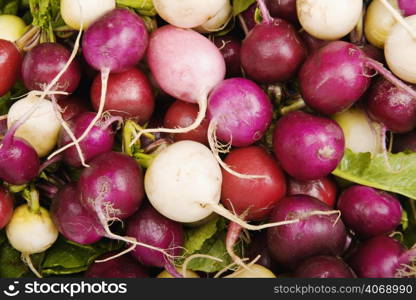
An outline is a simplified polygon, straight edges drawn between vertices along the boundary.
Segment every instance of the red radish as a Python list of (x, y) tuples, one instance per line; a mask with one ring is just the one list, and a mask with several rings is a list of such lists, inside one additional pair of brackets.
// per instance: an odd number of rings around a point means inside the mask
[(395, 135), (394, 137), (393, 144), (393, 148), (394, 152), (402, 152), (407, 151), (416, 152), (416, 133), (415, 131), (400, 135)]
[(224, 78), (226, 69), (224, 59), (218, 48), (209, 40), (202, 35), (190, 29), (181, 29), (170, 25), (166, 25), (159, 28), (152, 33), (147, 54), (147, 61), (153, 76), (157, 83), (164, 92), (175, 98), (191, 103), (197, 103), (199, 106), (199, 112), (194, 122), (190, 125), (184, 128), (169, 129), (165, 128), (159, 128), (142, 130), (135, 138), (130, 145), (135, 143), (143, 133), (161, 132), (170, 133), (186, 133), (198, 127), (205, 117), (207, 105), (207, 97), (212, 88)]
[(0, 229), (3, 229), (11, 219), (13, 212), (13, 199), (11, 195), (4, 187), (0, 187)]
[(384, 124), (387, 128), (389, 130), (396, 133), (404, 133), (413, 130), (416, 126), (416, 99), (404, 91), (396, 87), (385, 79), (379, 79), (371, 88), (367, 100), (367, 111), (374, 120)]
[(337, 206), (341, 212), (343, 220), (347, 226), (355, 232), (360, 238), (367, 238), (379, 235), (387, 234), (393, 231), (401, 223), (402, 215), (402, 208), (397, 198), (385, 192), (366, 186), (354, 185), (343, 192), (339, 198)]
[(305, 102), (309, 106), (319, 113), (331, 115), (347, 109), (351, 106), (362, 96), (369, 86), (371, 79), (371, 70), (378, 72), (394, 85), (416, 97), (416, 92), (408, 86), (395, 77), (380, 64), (366, 56), (357, 46), (343, 41), (336, 41), (330, 43), (317, 51), (306, 60), (299, 73), (299, 80), (301, 92)]
[[(24, 57), (22, 67), (22, 76), (25, 86), (30, 90), (36, 90), (43, 91), (50, 83), (64, 68), (71, 55), (71, 52), (61, 45), (56, 43), (42, 43), (30, 50)], [(80, 80), (81, 73), (79, 63), (74, 59), (52, 88), (53, 90), (66, 92), (70, 93), (74, 92), (78, 85)]]
[[(112, 123), (121, 121), (119, 117), (110, 117), (108, 118), (103, 118), (95, 124), (86, 138), (82, 141), (79, 144), (84, 156), (85, 161), (88, 162), (99, 155), (111, 151), (114, 143), (114, 133), (112, 127)], [(96, 114), (92, 112), (84, 112), (71, 119), (69, 123), (70, 128), (76, 138), (82, 135), (82, 134), (91, 122), (96, 116)], [(63, 152), (63, 158), (66, 163), (74, 167), (80, 167), (82, 163), (75, 147), (73, 146)], [(58, 145), (61, 147), (71, 142), (70, 136), (63, 130), (61, 130)]]
[[(300, 222), (267, 229), (267, 244), (273, 258), (280, 264), (291, 268), (295, 268), (304, 260), (310, 257), (318, 255), (340, 255), (344, 249), (346, 238), (346, 233), (344, 224), (335, 213), (324, 215), (323, 212), (331, 212), (329, 207), (322, 202), (312, 197), (301, 195), (285, 197), (278, 202), (270, 217), (269, 221), (273, 222), (285, 220), (289, 220), (292, 218), (301, 218)], [(319, 215), (312, 215), (313, 212), (319, 212)]]
[(356, 278), (356, 276), (349, 266), (341, 259), (337, 257), (329, 256), (315, 256), (308, 259), (298, 266), (295, 272), (295, 277), (300, 278)]
[(94, 22), (85, 32), (82, 43), (82, 49), (84, 57), (87, 63), (97, 70), (101, 72), (102, 89), (101, 90), (100, 103), (97, 114), (83, 133), (77, 140), (59, 149), (50, 155), (48, 159), (64, 151), (70, 147), (79, 143), (86, 137), (95, 124), (101, 117), (104, 109), (107, 87), (107, 83), (110, 72), (121, 72), (133, 67), (143, 56), (148, 45), (148, 35), (144, 21), (136, 14), (124, 8), (118, 8), (109, 12)]
[(415, 262), (416, 258), (416, 248), (414, 247), (408, 251), (396, 240), (387, 236), (378, 236), (361, 243), (348, 259), (349, 264), (360, 278), (383, 278), (406, 277), (415, 277), (414, 271), (408, 270), (408, 266)]
[(75, 116), (79, 114), (90, 110), (88, 102), (82, 97), (80, 96), (68, 96), (70, 97), (61, 98), (57, 100), (57, 104), (58, 104), (61, 110), (62, 118), (64, 121), (68, 121), (74, 117)]
[(221, 192), (221, 203), (228, 209), (240, 215), (247, 211), (246, 220), (262, 220), (266, 219), (276, 204), (286, 193), (286, 180), (284, 175), (276, 160), (262, 148), (257, 146), (253, 146), (231, 150), (224, 161), (232, 169), (242, 174), (255, 175), (263, 175), (267, 178), (259, 178), (250, 180), (239, 178), (223, 170), (222, 172), (223, 178)]
[(257, 24), (255, 18), (255, 13), (257, 9), (257, 5), (258, 4), (254, 3), (246, 10), (239, 15), (240, 21), (240, 23), (245, 34), (247, 35)]
[[(149, 277), (147, 274), (145, 269), (141, 266), (133, 259), (127, 256), (122, 256), (114, 259), (103, 262), (96, 262), (90, 265), (84, 275), (85, 278), (145, 278)], [(115, 253), (108, 253), (101, 256), (100, 259), (105, 259), (111, 257), (115, 255)]]
[[(106, 96), (104, 108), (105, 111), (109, 111), (111, 115), (120, 116), (126, 118), (135, 118), (141, 124), (148, 122), (154, 110), (154, 99), (152, 89), (149, 81), (142, 71), (136, 68), (131, 68), (123, 72), (110, 74), (108, 79)], [(101, 90), (102, 85), (100, 76), (98, 75), (94, 80), (90, 90), (91, 98), (91, 102), (95, 110), (99, 110)]]
[(272, 83), (280, 81), (286, 81), (294, 76), (303, 62), (306, 56), (306, 50), (302, 41), (293, 27), (287, 22), (281, 19), (275, 19), (271, 18), (263, 0), (258, 0), (263, 18), (263, 22), (255, 26), (250, 32), (242, 43), (241, 54), (241, 59), (242, 65), (247, 75), (251, 78), (260, 83)]
[(269, 8), (270, 14), (273, 17), (277, 18), (281, 18), (293, 24), (298, 24), (299, 22), (297, 15), (296, 2), (296, 0), (266, 0), (267, 7)]
[(101, 226), (93, 215), (89, 214), (81, 205), (78, 192), (77, 192), (75, 183), (71, 183), (61, 188), (58, 193), (55, 199), (53, 199), (51, 207), (51, 216), (60, 233), (69, 240), (81, 244), (91, 244), (96, 242), (104, 236), (104, 233)]
[(288, 190), (288, 195), (307, 195), (315, 198), (327, 204), (331, 208), (335, 207), (336, 200), (337, 194), (337, 187), (333, 180), (327, 177), (324, 177), (319, 179), (306, 181), (297, 180), (292, 177), (289, 181)]
[(0, 97), (7, 93), (10, 90), (17, 80), (20, 74), (20, 70), (22, 62), (22, 56), (19, 51), (16, 47), (12, 42), (0, 39), (0, 74), (2, 74), (0, 77)]
[(409, 16), (414, 15), (416, 14), (416, 4), (414, 1), (410, 0), (398, 0), (398, 5), (401, 11), (405, 17)]
[(324, 40), (318, 39), (314, 37), (305, 31), (304, 30), (300, 32), (300, 35), (309, 53), (310, 54), (311, 54), (328, 44), (329, 42)]
[[(176, 100), (169, 108), (166, 113), (164, 119), (163, 127), (170, 128), (187, 127), (193, 123), (197, 117), (198, 113), (198, 106), (195, 104), (184, 102), (185, 101)], [(208, 140), (207, 135), (209, 123), (208, 119), (205, 118), (197, 128), (191, 131), (184, 133), (178, 133), (173, 135), (175, 141), (188, 140), (192, 140), (204, 144), (208, 145)]]
[[(184, 241), (184, 235), (182, 225), (168, 219), (160, 214), (150, 205), (147, 205), (138, 212), (129, 219), (127, 224), (126, 235), (133, 237), (139, 242), (162, 249), (174, 257), (178, 256), (181, 254)], [(144, 265), (156, 267), (164, 267), (172, 275), (176, 277), (182, 277), (176, 270), (171, 260), (160, 252), (137, 245), (131, 253), (138, 261)]]
[(215, 45), (219, 48), (224, 58), (226, 65), (227, 73), (227, 77), (239, 77), (242, 75), (241, 68), (241, 41), (233, 36), (228, 35), (224, 36), (214, 37), (213, 41)]
[(280, 163), (283, 169), (293, 177), (299, 180), (315, 180), (326, 176), (335, 169), (343, 157), (345, 144), (343, 131), (335, 122), (327, 118), (315, 116), (301, 111), (296, 111), (283, 116), (277, 123), (274, 134), (273, 146), (276, 156)]

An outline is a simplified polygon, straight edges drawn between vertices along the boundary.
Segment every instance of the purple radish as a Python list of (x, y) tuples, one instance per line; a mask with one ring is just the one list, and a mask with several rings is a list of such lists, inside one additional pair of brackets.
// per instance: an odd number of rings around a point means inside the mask
[(356, 278), (356, 276), (350, 267), (341, 259), (337, 257), (331, 256), (327, 256), (324, 255), (320, 256), (315, 256), (308, 259), (298, 266), (295, 272), (295, 277), (300, 278)]
[(251, 81), (243, 78), (232, 78), (223, 81), (214, 88), (209, 96), (208, 115), (211, 123), (210, 127), (216, 127), (216, 134), (220, 141), (233, 144), (233, 146), (242, 147), (250, 145), (257, 141), (262, 137), (269, 126), (272, 119), (272, 105), (267, 95), (258, 85)]
[[(61, 45), (57, 43), (42, 43), (32, 49), (25, 55), (22, 66), (22, 76), (25, 86), (30, 90), (36, 90), (43, 91), (65, 66), (70, 58), (71, 52)], [(81, 72), (79, 63), (74, 59), (56, 83), (51, 89), (55, 91), (60, 91), (70, 93), (74, 92), (80, 82)]]
[(396, 133), (404, 133), (413, 130), (416, 126), (416, 99), (401, 89), (396, 87), (388, 81), (384, 79), (380, 79), (371, 87), (367, 99), (367, 111), (372, 119), (384, 124), (387, 128), (389, 130)]
[(416, 92), (408, 86), (395, 77), (378, 62), (370, 58), (355, 45), (342, 41), (334, 41), (315, 52), (306, 60), (299, 73), (299, 82), (302, 95), (306, 104), (319, 113), (330, 115), (347, 109), (355, 103), (364, 93), (370, 85), (372, 74), (372, 70), (379, 73), (396, 86), (416, 97)]
[(311, 35), (305, 31), (304, 30), (299, 33), (307, 49), (309, 54), (313, 54), (316, 51), (325, 46), (329, 43), (328, 41), (319, 39)]
[(215, 45), (219, 48), (225, 60), (227, 73), (227, 77), (239, 77), (242, 75), (241, 68), (241, 41), (233, 36), (228, 35), (224, 36), (214, 37), (213, 41)]
[(415, 272), (408, 269), (408, 266), (415, 262), (416, 258), (416, 249), (414, 246), (412, 249), (408, 250), (396, 240), (387, 236), (376, 236), (360, 244), (349, 258), (348, 262), (359, 278), (383, 278), (406, 277), (415, 277)]
[(402, 13), (405, 17), (409, 16), (414, 15), (416, 14), (416, 2), (413, 0), (398, 0), (398, 5)]
[(82, 48), (83, 55), (87, 63), (97, 70), (101, 71), (101, 97), (97, 114), (82, 134), (77, 140), (62, 147), (48, 157), (51, 158), (85, 139), (92, 128), (100, 119), (104, 110), (109, 73), (122, 72), (136, 65), (144, 55), (148, 45), (148, 33), (144, 21), (135, 13), (123, 8), (119, 8), (110, 11), (90, 25), (83, 35)]
[(167, 25), (159, 28), (152, 33), (147, 54), (147, 61), (153, 76), (158, 86), (166, 93), (175, 98), (191, 103), (195, 103), (199, 105), (199, 111), (197, 116), (193, 123), (186, 127), (173, 129), (165, 128), (158, 128), (142, 130), (135, 138), (132, 142), (132, 144), (138, 140), (143, 133), (163, 132), (168, 133), (185, 133), (196, 129), (205, 118), (207, 103), (207, 98), (209, 93), (213, 87), (223, 80), (226, 72), (226, 67), (224, 59), (219, 49), (208, 39), (202, 35), (190, 29), (183, 29), (175, 27), (171, 25)]
[(341, 212), (342, 218), (346, 225), (356, 233), (360, 238), (367, 238), (390, 233), (401, 223), (402, 213), (402, 208), (400, 203), (397, 198), (390, 194), (370, 187), (358, 185), (355, 185), (345, 190), (338, 199), (337, 207)]
[(293, 24), (298, 24), (299, 22), (297, 14), (296, 1), (297, 0), (266, 0), (267, 7), (269, 8), (270, 14), (273, 17), (277, 18), (281, 18)]
[[(127, 225), (126, 233), (128, 236), (133, 237), (138, 241), (164, 250), (172, 256), (177, 256), (181, 254), (184, 241), (184, 235), (181, 224), (168, 219), (160, 214), (150, 205), (146, 205), (128, 220)], [(176, 270), (171, 260), (159, 251), (154, 250), (137, 245), (131, 253), (141, 264), (149, 266), (165, 268), (173, 277), (183, 277)]]
[(272, 83), (281, 81), (285, 81), (293, 77), (297, 72), (304, 60), (307, 52), (301, 39), (291, 24), (281, 19), (275, 19), (271, 18), (263, 0), (258, 0), (259, 5), (262, 12), (263, 22), (257, 25), (251, 30), (242, 44), (241, 53), (241, 60), (243, 68), (249, 77), (260, 83)]
[[(144, 278), (150, 277), (146, 273), (145, 269), (141, 266), (133, 259), (127, 256), (123, 256), (104, 262), (96, 262), (90, 265), (88, 269), (84, 274), (85, 278)], [(108, 253), (100, 257), (100, 259), (104, 259), (115, 255), (115, 253)]]
[(283, 116), (277, 123), (274, 134), (273, 146), (275, 154), (284, 170), (293, 177), (299, 180), (315, 180), (325, 177), (335, 169), (343, 157), (345, 144), (343, 132), (341, 128), (333, 121), (327, 118), (315, 116), (301, 111), (296, 111)]
[(134, 214), (140, 207), (144, 194), (142, 169), (134, 159), (124, 154), (115, 152), (108, 152), (100, 155), (91, 161), (90, 167), (84, 169), (80, 177), (77, 187), (81, 202), (90, 214), (97, 218), (105, 231), (107, 237), (122, 240), (128, 242), (132, 242), (127, 239), (114, 234), (110, 231), (108, 222), (114, 220), (122, 220)]
[[(114, 135), (111, 126), (115, 121), (120, 121), (121, 117), (111, 117), (106, 120), (103, 117), (103, 120), (96, 123), (86, 138), (82, 141), (79, 144), (84, 156), (85, 161), (88, 162), (92, 159), (101, 154), (111, 151), (114, 143)], [(75, 137), (77, 138), (82, 135), (82, 134), (94, 118), (95, 118), (96, 114), (92, 112), (86, 112), (78, 115), (68, 122)], [(69, 165), (75, 167), (81, 167), (81, 161), (76, 148), (73, 146), (63, 152), (63, 160)], [(58, 145), (61, 147), (71, 142), (72, 140), (65, 130), (61, 129)]]
[(346, 232), (344, 224), (339, 218), (335, 211), (331, 211), (327, 205), (319, 200), (305, 195), (297, 195), (284, 198), (278, 202), (269, 219), (269, 222), (276, 222), (298, 218), (301, 218), (300, 222), (267, 229), (267, 245), (272, 256), (279, 264), (293, 269), (297, 267), (302, 261), (310, 257), (320, 255), (340, 255), (344, 249), (346, 241)]
[(395, 153), (407, 151), (414, 152), (416, 152), (416, 133), (415, 131), (399, 135), (395, 135), (393, 141), (393, 149)]
[(14, 136), (18, 128), (24, 123), (28, 116), (32, 113), (28, 112), (10, 127), (3, 139), (0, 148), (0, 179), (12, 185), (21, 185), (29, 182), (37, 177), (40, 167), (40, 163), (38, 155), (35, 149), (25, 140)]
[(96, 242), (104, 236), (104, 232), (100, 223), (96, 220), (95, 216), (91, 215), (81, 204), (75, 183), (71, 183), (61, 188), (58, 193), (55, 199), (53, 199), (51, 206), (51, 216), (60, 233), (69, 240), (81, 244), (91, 244)]
[(261, 255), (259, 259), (255, 263), (261, 265), (267, 268), (267, 269), (274, 270), (276, 269), (276, 264), (272, 258), (270, 254), (269, 249), (264, 245), (267, 245), (267, 236), (265, 230), (254, 237), (248, 246), (246, 255), (250, 260), (251, 261), (255, 259), (258, 255)]
[(257, 7), (257, 5), (258, 4), (254, 3), (246, 10), (239, 15), (240, 21), (241, 26), (243, 30), (246, 35), (257, 25), (255, 18), (255, 14)]

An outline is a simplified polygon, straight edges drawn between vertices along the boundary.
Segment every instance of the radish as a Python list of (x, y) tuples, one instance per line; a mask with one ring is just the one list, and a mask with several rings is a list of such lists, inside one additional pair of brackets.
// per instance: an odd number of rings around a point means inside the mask
[(414, 1), (410, 0), (398, 0), (398, 5), (401, 11), (405, 17), (409, 16), (414, 15), (416, 14), (416, 4)]
[(297, 12), (299, 20), (303, 28), (310, 34), (317, 38), (327, 40), (336, 40), (342, 38), (353, 30), (362, 14), (363, 4), (363, 0), (340, 0), (336, 1), (330, 0), (297, 0)]
[[(169, 128), (186, 127), (190, 125), (194, 122), (197, 117), (198, 113), (198, 106), (195, 104), (184, 102), (185, 101), (176, 100), (169, 108), (166, 113), (164, 117), (164, 127)], [(184, 133), (178, 133), (173, 135), (174, 141), (188, 140), (192, 140), (204, 144), (208, 145), (208, 140), (207, 136), (209, 121), (206, 117), (198, 127), (191, 131)]]
[(14, 15), (3, 14), (1, 15), (0, 16), (0, 39), (3, 39), (11, 42), (15, 42), (17, 40), (25, 33), (26, 29), (26, 25), (24, 21), (19, 17)]
[(284, 116), (278, 121), (274, 132), (273, 143), (274, 151), (283, 169), (293, 177), (299, 180), (315, 180), (326, 176), (336, 168), (343, 156), (345, 143), (343, 133), (340, 127), (333, 121), (329, 119), (312, 115), (301, 111), (295, 111)]
[(272, 19), (263, 0), (258, 0), (262, 13), (263, 19), (262, 23), (257, 25), (250, 32), (242, 43), (241, 54), (241, 58), (242, 66), (248, 76), (256, 81), (260, 83), (272, 83), (280, 81), (286, 81), (294, 76), (303, 62), (306, 56), (306, 50), (302, 41), (292, 26), (287, 22), (281, 19)]
[(213, 41), (215, 45), (219, 48), (225, 60), (227, 73), (227, 77), (241, 77), (242, 74), (241, 69), (241, 41), (233, 36), (227, 35), (225, 36), (214, 37)]
[(329, 41), (318, 39), (314, 37), (305, 31), (303, 30), (301, 30), (299, 34), (302, 39), (304, 42), (304, 44), (307, 49), (309, 54), (311, 54), (316, 51), (330, 43)]
[(246, 256), (252, 261), (256, 259), (260, 255), (260, 259), (256, 260), (256, 264), (262, 265), (268, 269), (273, 270), (279, 269), (275, 262), (272, 258), (269, 250), (267, 246), (267, 236), (266, 231), (263, 231), (252, 237), (247, 249)]
[[(22, 76), (25, 86), (30, 90), (36, 90), (43, 91), (50, 83), (64, 68), (71, 56), (71, 52), (61, 45), (56, 43), (42, 43), (30, 50), (24, 57), (22, 67)], [(65, 70), (54, 85), (51, 88), (56, 91), (61, 91), (69, 93), (74, 92), (78, 85), (80, 80), (80, 68), (79, 63), (74, 59)]]
[[(200, 278), (200, 276), (195, 272), (190, 270), (186, 270), (186, 271), (183, 277), (188, 278)], [(164, 270), (155, 277), (157, 278), (177, 278), (173, 276), (165, 269), (166, 270)], [(176, 270), (177, 272), (181, 272), (181, 269), (177, 267)]]
[[(9, 112), (8, 112), (7, 125), (10, 130), (15, 122), (16, 122), (26, 114), (32, 112), (25, 122), (18, 127), (15, 136), (24, 139), (30, 143), (40, 157), (46, 156), (55, 146), (57, 142), (59, 133), (62, 124), (57, 116), (58, 113), (51, 102), (35, 94), (29, 94), (28, 96), (15, 102), (10, 108)], [(36, 107), (35, 111), (32, 110)]]
[(62, 118), (64, 121), (68, 121), (77, 115), (84, 112), (90, 111), (90, 108), (87, 101), (82, 97), (81, 96), (77, 96), (71, 95), (71, 96), (63, 98), (57, 100), (57, 104), (58, 104), (61, 110), (61, 114)]
[(281, 18), (295, 25), (299, 23), (298, 17), (297, 14), (296, 0), (266, 0), (266, 3), (272, 17), (279, 18)]
[[(139, 139), (142, 134), (147, 133), (161, 132), (168, 133), (186, 133), (198, 127), (203, 120), (206, 113), (208, 92), (224, 78), (225, 74), (225, 64), (224, 59), (217, 47), (209, 40), (200, 34), (190, 29), (181, 29), (170, 25), (166, 25), (157, 29), (152, 33), (147, 54), (147, 61), (151, 71), (157, 83), (164, 92), (175, 98), (191, 103), (197, 103), (199, 106), (199, 112), (197, 117), (192, 124), (184, 128), (169, 129), (163, 128), (148, 129), (140, 131), (130, 144), (132, 145)], [(184, 3), (191, 1), (181, 1)]]
[[(411, 29), (408, 30), (402, 23), (397, 23), (391, 30), (386, 41), (385, 48), (385, 55), (387, 64), (394, 74), (403, 80), (416, 85), (416, 59), (413, 58), (413, 54), (416, 50), (416, 34), (414, 33), (416, 28), (416, 16), (414, 15), (405, 18), (403, 22)], [(412, 32), (412, 35), (409, 34), (409, 30)]]
[(315, 198), (327, 204), (331, 208), (335, 207), (336, 200), (337, 194), (337, 187), (333, 180), (328, 177), (324, 177), (316, 180), (303, 181), (290, 178), (288, 186), (288, 195), (307, 195)]
[(203, 33), (207, 33), (216, 32), (223, 30), (228, 24), (232, 17), (232, 7), (229, 0), (225, 1), (223, 1), (224, 3), (221, 9), (211, 18), (199, 26), (195, 27), (194, 29), (199, 32)]
[[(123, 72), (110, 74), (108, 79), (104, 110), (109, 111), (111, 115), (124, 117), (125, 118), (135, 118), (141, 124), (148, 122), (153, 113), (155, 104), (151, 84), (143, 72), (136, 68), (131, 68)], [(91, 102), (95, 110), (99, 109), (102, 84), (100, 76), (99, 74), (93, 81), (90, 92)]]
[(81, 30), (81, 22), (83, 25), (83, 29), (87, 29), (91, 24), (108, 12), (115, 8), (116, 4), (116, 0), (60, 0), (60, 9), (61, 15), (66, 24), (72, 28), (77, 30)]
[(394, 136), (393, 145), (393, 149), (395, 153), (408, 151), (412, 152), (416, 152), (416, 133), (415, 131), (404, 134)]
[(19, 51), (13, 43), (3, 39), (0, 39), (0, 72), (3, 76), (0, 76), (0, 97), (7, 93), (13, 86), (17, 80), (20, 74), (20, 70), (22, 62), (22, 56)]
[[(127, 225), (126, 232), (128, 236), (133, 237), (139, 242), (159, 248), (163, 249), (173, 257), (177, 257), (182, 251), (181, 247), (183, 246), (184, 240), (184, 233), (181, 224), (172, 221), (159, 214), (154, 208), (147, 204), (145, 207), (141, 208), (139, 212), (129, 218)], [(174, 267), (174, 262), (158, 251), (139, 246), (136, 246), (132, 253), (130, 254), (142, 264), (144, 265), (156, 267), (164, 267), (169, 273), (175, 277), (183, 277)]]
[(402, 208), (397, 198), (385, 192), (377, 190), (373, 188), (359, 185), (354, 185), (343, 192), (339, 198), (337, 206), (341, 212), (343, 220), (347, 226), (355, 232), (360, 238), (367, 238), (390, 233), (394, 231), (396, 227), (400, 225), (402, 217)]
[(255, 19), (255, 14), (257, 10), (257, 4), (253, 3), (248, 9), (244, 11), (238, 16), (239, 18), (240, 24), (246, 36), (257, 24), (257, 22)]
[(6, 228), (6, 234), (11, 246), (22, 253), (22, 258), (29, 266), (33, 273), (39, 277), (43, 276), (34, 268), (29, 255), (43, 252), (50, 248), (56, 240), (58, 236), (58, 231), (52, 220), (48, 211), (44, 208), (39, 206), (38, 199), (32, 202), (31, 206), (24, 204), (16, 208), (13, 213), (12, 217)]
[[(294, 218), (301, 218), (300, 222), (277, 227), (272, 227), (267, 230), (267, 244), (273, 258), (280, 264), (290, 268), (295, 268), (304, 260), (310, 257), (318, 255), (340, 255), (343, 251), (346, 240), (346, 233), (344, 224), (335, 214), (323, 215), (322, 212), (330, 212), (330, 208), (322, 202), (312, 197), (301, 195), (285, 197), (278, 202), (270, 217), (269, 221), (273, 222), (287, 220)], [(310, 215), (315, 211), (319, 211), (321, 215)]]
[(371, 78), (370, 70), (374, 70), (382, 75), (389, 81), (399, 88), (416, 98), (416, 92), (411, 88), (392, 75), (389, 71), (383, 68), (381, 64), (369, 58), (355, 45), (341, 41), (336, 41), (328, 44), (314, 53), (306, 60), (299, 73), (299, 82), (302, 95), (305, 103), (317, 112), (328, 115), (337, 113), (347, 109), (353, 105), (364, 93), (370, 84)]
[(373, 155), (383, 152), (383, 146), (384, 140), (382, 137), (382, 129), (380, 124), (371, 120), (364, 109), (357, 107), (353, 107), (348, 110), (344, 111), (333, 116), (334, 119), (342, 129), (344, 134), (346, 147), (356, 153), (363, 152), (369, 152)]
[(78, 192), (77, 192), (75, 183), (71, 183), (61, 188), (58, 193), (55, 199), (53, 199), (51, 207), (51, 216), (60, 233), (69, 240), (81, 244), (91, 244), (96, 242), (102, 238), (104, 234), (101, 226), (94, 217), (85, 210), (81, 205)]
[(206, 0), (202, 1), (186, 0), (153, 0), (153, 4), (159, 16), (169, 23), (177, 27), (187, 28), (191, 28), (199, 26), (205, 23), (219, 13), (229, 0)]
[[(395, 19), (389, 11), (383, 4), (380, 0), (375, 0), (370, 3), (367, 9), (364, 26), (365, 34), (366, 39), (373, 45), (380, 48), (384, 48), (385, 43), (388, 36), (392, 28), (396, 23)], [(397, 4), (397, 0), (387, 0), (394, 8), (394, 9), (398, 10)]]
[(0, 230), (4, 228), (10, 220), (12, 216), (13, 212), (13, 199), (11, 195), (4, 187), (0, 187)]
[(404, 91), (396, 87), (386, 80), (382, 79), (376, 82), (370, 89), (366, 104), (367, 111), (372, 118), (377, 121), (384, 124), (387, 128), (389, 130), (396, 133), (404, 133), (413, 130), (416, 126), (416, 99)]
[(360, 278), (378, 278), (411, 277), (415, 277), (414, 269), (411, 271), (411, 265), (416, 259), (416, 248), (414, 247), (408, 251), (399, 242), (392, 238), (385, 236), (378, 236), (361, 243), (349, 258), (348, 263)]
[(308, 259), (298, 266), (295, 272), (295, 277), (298, 278), (356, 278), (356, 276), (350, 267), (341, 259), (337, 257), (329, 256), (321, 255), (323, 256), (315, 256)]
[[(88, 162), (100, 154), (108, 152), (113, 148), (114, 142), (114, 133), (112, 127), (112, 123), (121, 121), (121, 117), (109, 117), (107, 118), (103, 118), (95, 124), (88, 135), (79, 145), (83, 153), (85, 161)], [(69, 123), (70, 128), (77, 139), (82, 134), (94, 118), (95, 118), (96, 114), (91, 112), (85, 112), (73, 118)], [(75, 167), (81, 167), (81, 161), (74, 146), (64, 151), (63, 156), (64, 161), (69, 165)], [(70, 136), (65, 132), (67, 131), (61, 129), (58, 144), (61, 147), (71, 142)]]
[[(122, 256), (114, 259), (103, 262), (98, 262), (92, 263), (84, 274), (85, 278), (144, 278), (150, 277), (147, 274), (145, 269), (141, 266), (133, 259), (126, 256)], [(113, 253), (108, 253), (100, 257), (100, 259), (104, 259), (116, 255)]]
[[(134, 66), (143, 56), (148, 45), (148, 35), (144, 21), (136, 14), (126, 9), (118, 8), (109, 12), (94, 22), (85, 32), (82, 43), (82, 49), (85, 60), (92, 67), (101, 72), (102, 89), (101, 92), (100, 103), (97, 114), (83, 133), (76, 141), (70, 143), (51, 154), (48, 158), (49, 159), (82, 141), (88, 134), (95, 124), (101, 117), (104, 109), (108, 78), (111, 71), (115, 73), (124, 71)], [(112, 52), (112, 56), (107, 54)]]
[(263, 266), (257, 264), (253, 264), (248, 267), (248, 269), (242, 268), (227, 276), (224, 277), (226, 278), (276, 278), (276, 276), (272, 271), (268, 269)]

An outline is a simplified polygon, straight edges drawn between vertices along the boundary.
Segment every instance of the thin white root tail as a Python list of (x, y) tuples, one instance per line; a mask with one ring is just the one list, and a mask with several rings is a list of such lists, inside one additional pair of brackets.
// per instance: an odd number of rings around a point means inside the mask
[(219, 262), (223, 262), (223, 260), (219, 258), (213, 256), (202, 254), (193, 254), (186, 258), (182, 265), (182, 274), (185, 279), (187, 274), (186, 271), (187, 271), (187, 267), (190, 261), (196, 258), (205, 258), (213, 260)]
[(218, 140), (216, 136), (216, 121), (212, 120), (209, 125), (208, 130), (208, 140), (210, 148), (213, 154), (217, 161), (224, 170), (238, 178), (247, 179), (266, 179), (270, 177), (263, 175), (254, 175), (242, 174), (231, 169), (221, 158), (219, 154), (222, 153), (228, 153), (230, 146), (221, 144)]
[(170, 129), (172, 128), (161, 128), (143, 129), (138, 131), (129, 146), (131, 147), (132, 146), (140, 139), (141, 135), (148, 133), (167, 133), (171, 134), (186, 133), (195, 129), (199, 126), (204, 119), (206, 114), (207, 106), (207, 100), (206, 96), (203, 98), (198, 102), (199, 106), (199, 111), (197, 117), (193, 123), (187, 127)]
[[(234, 278), (239, 275), (246, 270), (242, 268), (240, 268), (231, 274), (224, 277), (225, 278)], [(247, 266), (249, 271), (251, 271), (251, 268), (249, 268), (253, 265), (260, 259), (261, 255), (259, 255), (254, 259), (250, 262), (250, 263), (245, 266)]]
[(242, 227), (249, 230), (260, 230), (268, 228), (287, 225), (297, 223), (309, 217), (314, 216), (325, 216), (330, 215), (337, 214), (338, 216), (334, 223), (334, 227), (339, 219), (341, 214), (339, 210), (323, 211), (313, 211), (309, 212), (304, 215), (302, 215), (295, 219), (257, 225), (248, 224), (248, 223), (242, 220), (237, 216), (233, 214), (228, 210), (219, 204), (208, 204), (213, 211), (231, 221), (236, 223)]
[(386, 0), (380, 0), (381, 2), (385, 7), (392, 15), (397, 22), (407, 31), (412, 38), (413, 39), (416, 41), (416, 33), (414, 29), (410, 26), (399, 12), (397, 12), (395, 8)]
[(39, 278), (43, 278), (43, 277), (36, 269), (33, 265), (32, 261), (29, 254), (25, 253), (22, 253), (22, 261), (26, 264), (27, 264), (30, 270)]

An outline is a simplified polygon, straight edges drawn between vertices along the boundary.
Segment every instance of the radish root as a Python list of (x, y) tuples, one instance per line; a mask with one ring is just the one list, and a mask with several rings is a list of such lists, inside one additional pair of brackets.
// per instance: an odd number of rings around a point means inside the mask
[(32, 261), (29, 254), (23, 252), (21, 258), (24, 263), (28, 265), (29, 269), (39, 278), (43, 278), (42, 276), (36, 269), (33, 265)]

